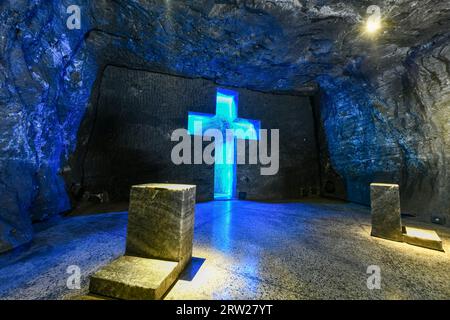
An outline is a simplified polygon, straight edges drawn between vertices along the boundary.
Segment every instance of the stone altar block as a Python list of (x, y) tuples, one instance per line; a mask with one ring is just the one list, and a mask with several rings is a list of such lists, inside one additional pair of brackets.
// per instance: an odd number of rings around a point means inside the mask
[(188, 185), (156, 184), (146, 184), (132, 187), (129, 206), (126, 251), (126, 255), (121, 257), (102, 268), (91, 277), (90, 284), (90, 294), (119, 299), (161, 299), (190, 261), (192, 256), (196, 186)]
[(372, 221), (372, 228), (371, 235), (373, 236), (401, 242), (403, 241), (403, 237), (401, 219), (399, 186), (395, 184), (372, 183), (370, 186)]
[(188, 185), (156, 184), (145, 184), (141, 185), (133, 186), (130, 195), (130, 204), (128, 218), (127, 240), (126, 247), (126, 255), (152, 259), (158, 259), (179, 262), (182, 270), (190, 260), (192, 256), (192, 251), (194, 224), (194, 217), (196, 186)]

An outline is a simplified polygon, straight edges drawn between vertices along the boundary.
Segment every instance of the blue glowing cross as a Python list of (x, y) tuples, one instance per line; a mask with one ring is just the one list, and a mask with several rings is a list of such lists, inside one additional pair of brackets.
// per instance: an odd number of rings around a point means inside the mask
[[(260, 127), (260, 121), (243, 119), (237, 117), (238, 111), (238, 93), (234, 91), (223, 89), (217, 89), (216, 100), (216, 115), (205, 114), (203, 113), (189, 112), (188, 119), (188, 132), (192, 135), (203, 135), (206, 130), (211, 129), (216, 129), (222, 132), (223, 141), (215, 141), (216, 155), (218, 150), (222, 149), (223, 158), (230, 160), (223, 163), (215, 163), (214, 184), (214, 199), (231, 199), (235, 197), (236, 183), (236, 139), (241, 139), (258, 140), (258, 134)], [(197, 132), (195, 124), (201, 123), (202, 132)], [(226, 134), (227, 129), (233, 129), (235, 134), (231, 136)]]

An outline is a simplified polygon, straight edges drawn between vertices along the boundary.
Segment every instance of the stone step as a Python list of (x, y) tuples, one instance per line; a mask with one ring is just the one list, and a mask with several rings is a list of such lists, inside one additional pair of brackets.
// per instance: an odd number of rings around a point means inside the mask
[(90, 293), (103, 296), (127, 300), (158, 300), (162, 298), (166, 292), (177, 279), (182, 270), (177, 262), (143, 258), (130, 256), (122, 256), (108, 265), (102, 268), (91, 277), (90, 284)]
[(417, 228), (409, 227), (403, 227), (403, 241), (409, 244), (423, 247), (440, 251), (444, 251), (442, 241), (435, 231), (431, 230), (426, 230)]

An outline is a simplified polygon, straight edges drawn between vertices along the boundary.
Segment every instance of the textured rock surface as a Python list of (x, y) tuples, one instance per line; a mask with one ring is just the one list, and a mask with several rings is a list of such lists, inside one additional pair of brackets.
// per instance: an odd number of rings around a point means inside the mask
[(374, 236), (397, 241), (403, 241), (401, 217), (400, 206), (399, 185), (374, 183), (370, 185), (371, 190), (371, 205), (372, 227), (371, 235)]
[[(96, 96), (96, 76), (108, 63), (187, 76), (208, 78), (220, 84), (250, 88), (265, 91), (295, 91), (311, 85), (319, 85), (321, 94), (321, 112), (328, 141), (331, 166), (345, 178), (348, 200), (369, 204), (369, 182), (381, 180), (400, 184), (402, 203), (407, 211), (428, 220), (431, 214), (444, 215), (449, 222), (450, 180), (448, 176), (450, 96), (449, 67), (450, 62), (448, 2), (439, 0), (309, 1), (302, 0), (204, 1), (83, 1), (81, 30), (67, 30), (66, 25), (66, 9), (70, 1), (45, 0), (15, 1), (0, 2), (0, 252), (29, 241), (31, 237), (31, 220), (39, 220), (70, 208), (61, 173), (70, 170), (65, 164), (76, 143), (76, 135), (83, 115)], [(385, 21), (385, 31), (373, 39), (360, 33), (368, 5), (379, 4)]]
[(126, 254), (145, 258), (166, 260), (179, 262), (179, 269), (183, 270), (192, 257), (192, 251), (194, 230), (195, 200), (196, 186), (184, 185), (148, 184), (146, 185), (132, 186), (130, 198), (130, 206), (128, 220)]

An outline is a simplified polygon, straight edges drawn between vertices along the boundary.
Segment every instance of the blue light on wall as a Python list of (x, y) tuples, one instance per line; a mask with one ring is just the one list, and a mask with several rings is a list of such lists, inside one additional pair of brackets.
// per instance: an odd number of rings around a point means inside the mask
[[(222, 152), (225, 163), (215, 163), (214, 188), (214, 198), (217, 200), (224, 200), (233, 199), (236, 194), (236, 139), (241, 139), (258, 140), (258, 134), (260, 127), (260, 122), (255, 120), (241, 119), (237, 117), (238, 113), (238, 93), (234, 91), (218, 88), (216, 95), (216, 115), (204, 114), (203, 113), (189, 112), (188, 121), (188, 130), (191, 135), (202, 135), (207, 129), (216, 129), (222, 131), (223, 141), (216, 142), (216, 150), (222, 149)], [(236, 134), (227, 137), (226, 132), (227, 129), (234, 129)], [(196, 122), (202, 124), (202, 132), (196, 132), (197, 128), (195, 126)]]

